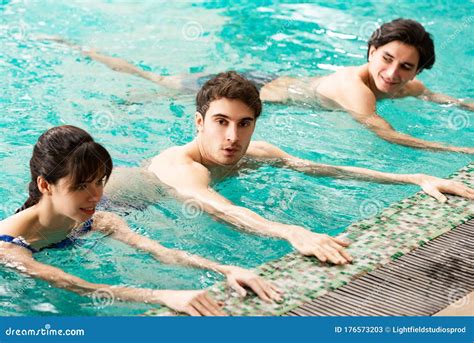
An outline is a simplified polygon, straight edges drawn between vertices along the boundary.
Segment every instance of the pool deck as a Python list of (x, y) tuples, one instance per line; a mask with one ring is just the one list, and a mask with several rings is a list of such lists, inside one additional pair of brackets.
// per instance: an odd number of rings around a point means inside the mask
[[(255, 268), (256, 272), (272, 282), (284, 292), (284, 300), (279, 303), (265, 303), (255, 296), (239, 297), (221, 281), (208, 289), (216, 300), (223, 302), (225, 311), (234, 316), (261, 316), (290, 315), (301, 306), (324, 296), (345, 285), (350, 284), (372, 272), (378, 272), (403, 256), (406, 260), (409, 253), (433, 240), (432, 244), (436, 243), (435, 238), (439, 237), (464, 223), (474, 218), (474, 201), (459, 197), (448, 195), (448, 202), (443, 204), (423, 193), (419, 192), (414, 195), (389, 206), (375, 216), (351, 224), (342, 235), (353, 242), (347, 249), (354, 259), (351, 265), (335, 266), (319, 263), (315, 258), (305, 257), (297, 253), (291, 253)], [(466, 254), (458, 256), (464, 264), (464, 272), (471, 275), (460, 290), (448, 292), (448, 296), (440, 294), (431, 297), (436, 306), (425, 308), (425, 312), (414, 310), (417, 315), (432, 315), (450, 303), (472, 291), (472, 259), (472, 249), (466, 248)], [(474, 187), (474, 162), (449, 177)], [(162, 308), (145, 312), (145, 316), (167, 316), (176, 314)], [(418, 275), (413, 275), (414, 280), (408, 280), (422, 289), (425, 281)], [(456, 264), (450, 264), (442, 261), (438, 264), (449, 274), (450, 270), (456, 269)], [(373, 285), (372, 292), (384, 282), (380, 280)], [(393, 280), (399, 279), (404, 273), (398, 273)], [(465, 240), (461, 234), (459, 241)], [(472, 235), (469, 241), (472, 247)]]
[(286, 315), (295, 316), (424, 316), (432, 315), (451, 305), (450, 313), (460, 313), (470, 305), (470, 299), (465, 297), (474, 289), (473, 265), (474, 249), (474, 220), (469, 220), (420, 247), (383, 266), (378, 268), (327, 294), (317, 298), (291, 311)]

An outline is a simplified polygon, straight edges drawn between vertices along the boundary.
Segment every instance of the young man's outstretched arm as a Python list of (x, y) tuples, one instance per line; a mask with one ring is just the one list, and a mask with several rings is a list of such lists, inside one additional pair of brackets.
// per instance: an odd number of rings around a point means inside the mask
[(343, 249), (348, 243), (324, 234), (314, 233), (300, 226), (285, 224), (268, 220), (248, 209), (234, 204), (229, 200), (210, 188), (210, 177), (209, 170), (199, 163), (192, 161), (183, 164), (171, 166), (173, 173), (156, 173), (159, 178), (178, 192), (179, 196), (185, 199), (185, 205), (196, 207), (192, 210), (202, 210), (237, 227), (253, 233), (284, 239), (292, 244), (294, 248), (304, 255), (315, 256), (322, 262), (330, 262), (336, 264), (344, 264), (352, 261), (351, 256)]
[(423, 174), (404, 174), (386, 173), (364, 168), (355, 167), (337, 166), (316, 163), (311, 161), (298, 158), (287, 153), (277, 147), (266, 142), (252, 142), (247, 152), (247, 154), (256, 158), (268, 159), (270, 163), (289, 168), (312, 175), (319, 176), (325, 176), (339, 178), (356, 179), (373, 182), (386, 183), (414, 184), (418, 185), (428, 194), (441, 202), (445, 202), (447, 199), (443, 193), (448, 193), (464, 197), (470, 199), (474, 199), (474, 190), (459, 182), (454, 181)]

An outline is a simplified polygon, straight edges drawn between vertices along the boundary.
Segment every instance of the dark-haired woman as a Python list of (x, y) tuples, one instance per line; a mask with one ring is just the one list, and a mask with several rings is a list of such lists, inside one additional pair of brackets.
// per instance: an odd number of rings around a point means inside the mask
[(272, 285), (264, 281), (249, 270), (233, 266), (223, 266), (200, 257), (189, 255), (181, 251), (169, 249), (152, 240), (134, 233), (122, 219), (113, 213), (94, 211), (103, 194), (103, 188), (112, 171), (112, 160), (106, 149), (99, 144), (85, 131), (73, 126), (59, 126), (46, 131), (34, 146), (33, 155), (30, 161), (31, 179), (29, 187), (29, 198), (16, 214), (0, 222), (0, 263), (33, 277), (39, 278), (59, 287), (84, 295), (92, 295), (99, 290), (109, 292), (116, 300), (165, 305), (177, 311), (195, 315), (223, 315), (221, 307), (202, 290), (195, 291), (158, 290), (123, 287), (92, 283), (69, 274), (55, 267), (38, 262), (34, 259), (33, 254), (41, 250), (51, 248), (63, 248), (73, 244), (76, 238), (92, 230), (99, 231), (136, 248), (150, 253), (156, 258), (166, 263), (174, 263), (214, 270), (227, 276), (229, 284), (241, 294), (245, 294), (244, 286), (249, 286), (265, 301), (279, 300), (278, 290)]

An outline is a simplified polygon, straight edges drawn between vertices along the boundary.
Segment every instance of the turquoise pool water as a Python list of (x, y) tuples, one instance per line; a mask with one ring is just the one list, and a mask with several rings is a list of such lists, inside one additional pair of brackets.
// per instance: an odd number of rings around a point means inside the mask
[[(437, 48), (437, 61), (433, 70), (423, 72), (420, 77), (430, 89), (461, 98), (473, 97), (472, 60), (474, 55), (472, 5), (461, 1), (447, 5), (439, 0), (416, 5), (406, 1), (389, 4), (377, 1), (303, 4), (288, 2), (166, 2), (83, 1), (66, 3), (25, 0), (0, 2), (0, 81), (3, 85), (0, 100), (0, 199), (0, 217), (9, 216), (25, 199), (29, 175), (28, 164), (33, 145), (43, 131), (52, 126), (68, 123), (84, 128), (109, 149), (117, 166), (138, 166), (141, 160), (151, 157), (170, 146), (189, 142), (193, 137), (194, 96), (164, 89), (145, 80), (114, 72), (68, 48), (38, 40), (40, 34), (59, 35), (80, 44), (97, 48), (105, 53), (126, 59), (148, 70), (169, 75), (200, 72), (213, 73), (228, 69), (259, 70), (278, 75), (323, 75), (340, 66), (365, 63), (366, 39), (379, 23), (399, 17), (409, 17), (420, 21), (433, 34)], [(267, 140), (298, 156), (324, 163), (359, 166), (394, 172), (422, 172), (444, 177), (471, 161), (471, 156), (409, 149), (384, 142), (356, 123), (346, 113), (307, 106), (266, 104), (254, 138)], [(269, 219), (302, 225), (316, 231), (336, 235), (348, 225), (416, 192), (418, 187), (387, 185), (309, 177), (295, 172), (265, 167), (258, 170), (246, 171), (217, 185), (219, 191), (236, 203), (250, 208)], [(126, 218), (132, 228), (170, 247), (178, 247), (222, 262), (252, 267), (292, 251), (291, 247), (282, 241), (244, 234), (205, 215), (194, 218), (183, 214), (181, 204), (169, 198), (142, 211), (132, 211)], [(93, 282), (157, 288), (203, 288), (222, 278), (210, 272), (163, 265), (143, 254), (98, 235), (86, 238), (84, 244), (73, 249), (43, 252), (37, 255), (39, 259)], [(0, 271), (0, 315), (137, 315), (150, 307), (142, 304), (99, 303), (7, 271)], [(381, 101), (379, 112), (399, 130), (421, 138), (464, 146), (473, 146), (472, 113), (451, 107), (432, 104), (413, 99)]]

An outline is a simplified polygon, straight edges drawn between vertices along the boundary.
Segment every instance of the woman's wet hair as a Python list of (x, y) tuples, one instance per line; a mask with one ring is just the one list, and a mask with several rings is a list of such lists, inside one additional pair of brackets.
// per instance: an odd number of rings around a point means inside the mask
[(435, 53), (434, 44), (431, 36), (419, 22), (408, 19), (399, 18), (390, 22), (382, 24), (371, 36), (368, 43), (367, 59), (369, 56), (370, 46), (377, 48), (393, 41), (400, 41), (405, 44), (410, 45), (416, 48), (420, 56), (417, 68), (417, 72), (419, 73), (424, 69), (431, 69), (435, 62)]
[(205, 83), (196, 95), (196, 111), (200, 113), (204, 117), (212, 101), (224, 98), (241, 101), (254, 111), (255, 118), (258, 118), (262, 110), (262, 103), (260, 99), (259, 92), (254, 83), (234, 71), (230, 71), (226, 72), (220, 73)]
[(42, 194), (38, 188), (37, 179), (40, 175), (50, 184), (56, 184), (61, 178), (70, 177), (71, 182), (69, 187), (71, 191), (75, 190), (81, 185), (99, 179), (104, 178), (106, 183), (109, 178), (113, 167), (111, 157), (106, 149), (95, 141), (87, 132), (77, 127), (68, 125), (64, 125), (51, 128), (42, 134), (39, 138), (33, 149), (33, 154), (30, 160), (30, 164), (31, 180), (29, 184), (29, 196), (23, 206), (15, 212), (19, 212), (36, 204), (40, 201)]

